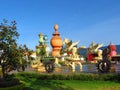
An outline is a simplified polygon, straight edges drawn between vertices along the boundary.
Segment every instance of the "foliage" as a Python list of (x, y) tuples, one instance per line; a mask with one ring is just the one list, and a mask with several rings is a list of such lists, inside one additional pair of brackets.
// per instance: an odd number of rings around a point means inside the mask
[(17, 32), (16, 21), (12, 21), (10, 24), (7, 20), (3, 20), (3, 23), (0, 24), (0, 50), (3, 50), (3, 52), (1, 56), (0, 57), (0, 64), (2, 67), (3, 78), (4, 77), (5, 77), (9, 71), (13, 70), (17, 68), (18, 64), (20, 64), (20, 60), (22, 60), (24, 49), (20, 46), (18, 47), (17, 43), (16, 42), (19, 36), (19, 33)]
[(14, 21), (12, 21), (9, 25), (7, 20), (4, 20), (3, 23), (0, 24), (0, 50), (2, 50), (5, 52), (1, 55), (0, 59), (0, 63), (2, 67), (3, 75), (4, 77), (5, 75), (5, 73), (11, 70), (11, 69), (15, 64), (13, 63), (16, 63), (14, 59), (16, 58), (14, 58), (15, 56), (17, 51), (16, 50), (17, 44), (16, 43), (16, 39), (17, 39), (19, 35), (17, 31), (15, 30), (17, 29), (16, 26), (16, 22)]

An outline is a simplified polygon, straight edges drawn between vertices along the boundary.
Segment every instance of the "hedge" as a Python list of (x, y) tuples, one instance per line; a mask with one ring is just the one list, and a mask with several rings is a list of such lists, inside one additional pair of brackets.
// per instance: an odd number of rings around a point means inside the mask
[(68, 75), (70, 74), (67, 75), (63, 74), (43, 74), (28, 72), (24, 72), (22, 73), (17, 73), (13, 75), (17, 78), (22, 77), (23, 77), (27, 79), (28, 78), (36, 78), (38, 80), (74, 80), (89, 81), (97, 81), (95, 80), (99, 81), (97, 80), (104, 81), (116, 81), (120, 82), (120, 73), (116, 74), (89, 74), (87, 73), (73, 74)]

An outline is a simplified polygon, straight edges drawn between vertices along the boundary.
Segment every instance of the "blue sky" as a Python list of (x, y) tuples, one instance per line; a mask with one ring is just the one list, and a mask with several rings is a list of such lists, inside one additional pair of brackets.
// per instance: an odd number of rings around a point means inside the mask
[(1, 5), (0, 6), (0, 21), (1, 23), (4, 18), (10, 20), (8, 21), (15, 20), (17, 21), (18, 32), (21, 34), (18, 40), (19, 45), (20, 44), (25, 44), (30, 48), (35, 50), (35, 46), (38, 45), (38, 39), (39, 39), (38, 35), (41, 31), (44, 35), (48, 35), (49, 41), (52, 37), (52, 34), (54, 31), (53, 27), (56, 22), (59, 26), (59, 30), (62, 39), (67, 38), (71, 39), (74, 42), (78, 40), (80, 40), (79, 46), (86, 45), (84, 46), (89, 46), (91, 43), (93, 41), (97, 43), (103, 43), (104, 45), (108, 45), (111, 41), (115, 44), (120, 44), (120, 0), (0, 0)]

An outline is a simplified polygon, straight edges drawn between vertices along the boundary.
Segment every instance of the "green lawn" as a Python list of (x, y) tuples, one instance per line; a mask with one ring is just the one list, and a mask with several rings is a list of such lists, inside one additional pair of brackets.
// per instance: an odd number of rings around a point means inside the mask
[(82, 80), (84, 81), (78, 80), (42, 80), (37, 78), (37, 75), (41, 75), (39, 74), (33, 74), (35, 73), (31, 74), (33, 73), (29, 74), (30, 73), (21, 75), (19, 73), (17, 74), (13, 74), (15, 75), (14, 77), (18, 78), (22, 81), (24, 82), (26, 87), (25, 86), (24, 90), (120, 90), (120, 84), (119, 82), (111, 81), (106, 81), (102, 80), (102, 81), (100, 80), (96, 81), (92, 80), (94, 81), (86, 81)]
[(69, 80), (43, 80), (45, 81), (41, 80), (37, 81), (38, 80), (31, 80), (33, 81), (28, 81), (26, 82), (26, 86), (25, 90), (27, 89), (28, 90), (120, 90), (120, 85), (119, 83), (111, 82), (106, 81), (108, 82), (102, 81), (85, 81)]
[(107, 81), (87, 81), (71, 80), (40, 80), (39, 78), (39, 80), (35, 78), (31, 77), (31, 79), (29, 76), (29, 78), (21, 76), (20, 77), (16, 77), (18, 78), (23, 81), (24, 81), (26, 86), (24, 90), (120, 90), (120, 83)]

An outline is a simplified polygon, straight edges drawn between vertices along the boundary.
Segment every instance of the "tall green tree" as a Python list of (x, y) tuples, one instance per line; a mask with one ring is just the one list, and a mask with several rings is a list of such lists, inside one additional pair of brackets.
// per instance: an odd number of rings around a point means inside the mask
[(18, 39), (19, 35), (18, 31), (17, 33), (16, 21), (13, 21), (9, 23), (7, 20), (3, 20), (2, 24), (1, 22), (0, 25), (0, 50), (3, 50), (3, 52), (1, 56), (0, 57), (0, 64), (2, 68), (3, 77), (5, 77), (9, 71), (13, 70), (14, 68), (17, 64), (16, 64), (18, 61), (20, 54), (18, 49), (17, 48), (16, 40)]

